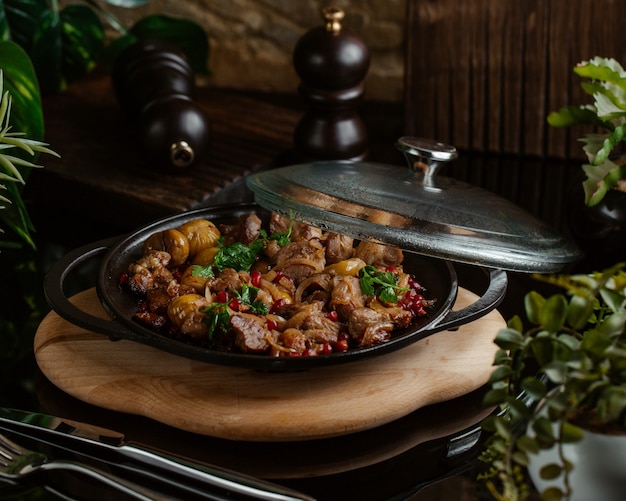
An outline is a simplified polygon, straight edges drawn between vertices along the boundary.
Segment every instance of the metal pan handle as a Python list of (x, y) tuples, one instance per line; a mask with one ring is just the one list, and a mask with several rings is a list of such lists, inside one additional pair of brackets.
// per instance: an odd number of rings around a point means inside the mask
[(121, 324), (113, 320), (96, 317), (77, 308), (68, 298), (65, 292), (66, 288), (66, 281), (69, 275), (83, 263), (106, 252), (112, 245), (118, 241), (119, 236), (98, 241), (78, 248), (66, 254), (50, 268), (44, 280), (44, 294), (49, 306), (60, 316), (73, 324), (93, 332), (108, 335), (112, 340), (134, 338), (138, 336), (130, 332)]
[(465, 324), (469, 323), (482, 317), (497, 307), (502, 301), (506, 294), (508, 282), (508, 278), (505, 271), (496, 269), (483, 269), (487, 274), (489, 279), (489, 283), (485, 292), (473, 303), (459, 310), (452, 310), (435, 325), (433, 329), (428, 329), (433, 333), (453, 329)]

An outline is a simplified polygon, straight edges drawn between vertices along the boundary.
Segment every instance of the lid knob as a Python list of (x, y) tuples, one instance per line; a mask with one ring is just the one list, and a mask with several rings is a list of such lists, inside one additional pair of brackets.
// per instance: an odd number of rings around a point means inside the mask
[(406, 136), (399, 138), (395, 147), (403, 153), (409, 165), (410, 170), (419, 176), (423, 176), (423, 185), (430, 188), (436, 188), (435, 177), (441, 166), (450, 161), (454, 160), (458, 157), (458, 153), (455, 147), (430, 139)]

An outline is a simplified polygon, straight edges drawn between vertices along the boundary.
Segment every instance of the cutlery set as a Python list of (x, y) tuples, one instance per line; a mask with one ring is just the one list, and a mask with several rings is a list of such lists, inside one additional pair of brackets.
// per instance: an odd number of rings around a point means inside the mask
[[(89, 460), (89, 464), (83, 461), (60, 459), (26, 449), (0, 432), (0, 481), (17, 483), (37, 480), (37, 472), (67, 471), (83, 475), (115, 489), (129, 499), (148, 500), (179, 499), (234, 500), (299, 501), (312, 501), (311, 496), (251, 476), (214, 466), (193, 462), (127, 442), (122, 434), (80, 423), (66, 421), (58, 417), (6, 408), (0, 408), (0, 430), (22, 438), (78, 455)], [(163, 486), (163, 492), (168, 492), (167, 497), (158, 489)], [(93, 461), (97, 463), (99, 467), (92, 466)]]

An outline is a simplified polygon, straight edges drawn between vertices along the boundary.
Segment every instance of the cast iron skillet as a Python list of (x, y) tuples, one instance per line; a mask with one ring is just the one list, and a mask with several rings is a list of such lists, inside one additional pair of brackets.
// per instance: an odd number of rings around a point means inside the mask
[[(95, 242), (68, 253), (51, 268), (44, 281), (44, 289), (49, 306), (63, 318), (90, 331), (107, 335), (112, 341), (124, 339), (149, 345), (177, 355), (216, 364), (245, 367), (260, 370), (299, 370), (352, 361), (397, 350), (437, 332), (456, 328), (483, 316), (496, 307), (504, 297), (507, 285), (506, 272), (498, 270), (484, 270), (490, 280), (487, 289), (475, 303), (458, 311), (451, 310), (457, 296), (458, 284), (455, 268), (450, 262), (405, 251), (404, 270), (413, 274), (426, 289), (428, 298), (436, 298), (436, 303), (427, 316), (415, 321), (408, 328), (396, 332), (390, 341), (375, 346), (353, 349), (346, 352), (308, 357), (273, 357), (266, 355), (242, 354), (203, 348), (158, 334), (132, 320), (139, 299), (119, 284), (119, 277), (127, 271), (128, 265), (139, 257), (143, 241), (154, 232), (177, 227), (193, 219), (203, 218), (218, 223), (234, 224), (240, 215), (254, 212), (263, 218), (268, 216), (268, 212), (253, 204), (239, 204), (190, 211), (156, 221), (123, 237)], [(99, 268), (96, 285), (99, 299), (112, 320), (100, 319), (76, 308), (65, 295), (65, 286), (68, 275), (83, 263), (104, 253)]]

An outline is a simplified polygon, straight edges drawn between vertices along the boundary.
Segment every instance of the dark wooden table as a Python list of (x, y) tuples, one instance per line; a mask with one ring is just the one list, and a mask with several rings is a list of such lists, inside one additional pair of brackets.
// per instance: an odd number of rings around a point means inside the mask
[[(34, 219), (43, 221), (37, 231), (48, 232), (47, 222), (54, 213), (63, 228), (56, 227), (53, 238), (79, 243), (131, 230), (150, 221), (182, 211), (249, 199), (250, 194), (245, 185), (244, 176), (258, 170), (300, 161), (293, 148), (293, 129), (306, 110), (298, 95), (247, 94), (198, 86), (195, 102), (208, 114), (212, 127), (212, 136), (209, 153), (201, 164), (175, 173), (163, 172), (148, 164), (137, 141), (135, 128), (118, 104), (108, 75), (97, 72), (72, 86), (61, 94), (44, 97), (45, 140), (62, 158), (42, 157), (45, 168), (34, 172), (28, 184), (26, 195)], [(394, 142), (403, 132), (403, 109), (401, 104), (363, 103), (364, 117), (371, 135), (370, 157), (379, 160), (404, 162), (402, 157), (393, 147)]]
[(150, 220), (178, 212), (237, 199), (244, 175), (274, 163), (290, 151), (292, 130), (300, 115), (299, 111), (237, 94), (199, 88), (196, 100), (212, 121), (212, 139), (208, 158), (200, 165), (175, 173), (165, 173), (146, 163), (133, 126), (118, 104), (108, 75), (94, 74), (57, 95), (43, 97), (46, 142), (61, 155), (60, 159), (45, 157), (45, 169), (35, 172), (28, 194), (33, 203), (47, 210), (67, 210), (77, 215), (86, 210), (94, 222), (123, 229), (133, 228)]

